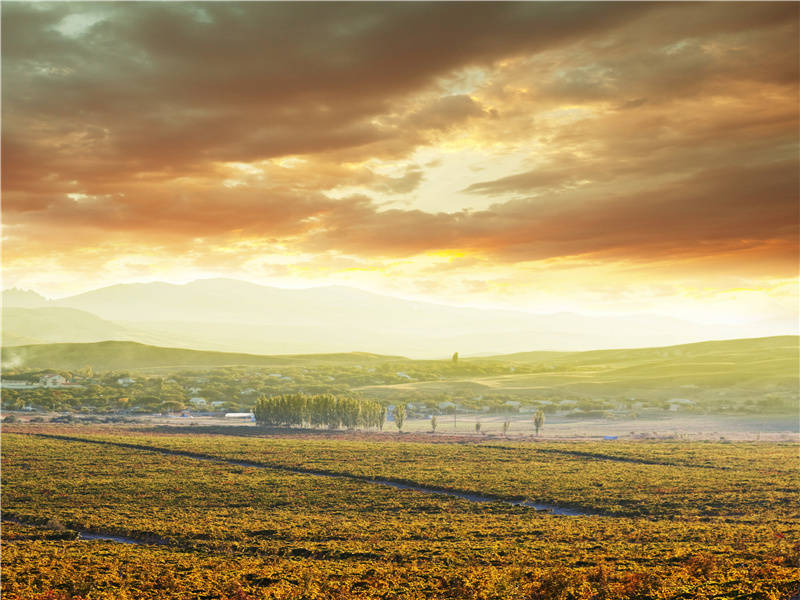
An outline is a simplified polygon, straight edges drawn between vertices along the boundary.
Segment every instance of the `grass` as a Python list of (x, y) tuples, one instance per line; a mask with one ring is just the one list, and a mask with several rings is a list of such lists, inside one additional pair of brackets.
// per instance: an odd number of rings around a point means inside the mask
[(537, 368), (537, 372), (425, 382), (415, 382), (389, 386), (370, 386), (361, 388), (362, 392), (393, 399), (409, 392), (420, 394), (451, 394), (474, 395), (502, 392), (544, 396), (548, 394), (563, 395), (660, 399), (728, 396), (739, 399), (767, 393), (784, 393), (796, 398), (800, 382), (800, 354), (797, 335), (777, 337), (709, 342), (659, 348), (560, 353), (540, 352), (503, 355), (492, 359), (514, 361)]
[(104, 341), (92, 343), (73, 343), (39, 344), (2, 348), (2, 359), (5, 364), (28, 368), (51, 369), (79, 369), (89, 365), (96, 371), (125, 370), (171, 367), (217, 367), (237, 365), (260, 366), (285, 365), (297, 365), (323, 363), (338, 364), (352, 362), (369, 362), (379, 360), (387, 361), (399, 358), (360, 352), (347, 353), (275, 356), (224, 352), (216, 352), (154, 346), (128, 341)]

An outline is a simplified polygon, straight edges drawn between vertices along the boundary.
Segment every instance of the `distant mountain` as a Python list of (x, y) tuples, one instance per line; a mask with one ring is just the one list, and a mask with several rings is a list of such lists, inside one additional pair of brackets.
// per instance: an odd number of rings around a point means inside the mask
[(15, 340), (31, 340), (35, 343), (45, 343), (58, 342), (68, 339), (78, 342), (92, 342), (117, 339), (134, 339), (134, 335), (121, 326), (84, 311), (68, 308), (55, 307), (37, 308), (17, 308), (4, 306), (2, 312), (3, 326), (2, 337), (3, 345), (13, 345)]
[(3, 307), (10, 307), (33, 308), (47, 306), (48, 300), (34, 291), (12, 288), (3, 292), (2, 297), (3, 303)]
[[(637, 347), (776, 334), (795, 333), (776, 323), (759, 329), (745, 326), (704, 326), (663, 316), (597, 317), (568, 313), (541, 315), (521, 311), (477, 309), (406, 300), (341, 286), (331, 286), (301, 289), (283, 289), (227, 279), (207, 279), (180, 285), (164, 283), (120, 284), (49, 302), (34, 292), (4, 291), (4, 305), (36, 304), (39, 310), (57, 308), (83, 311), (84, 315), (71, 324), (66, 320), (52, 322), (49, 315), (6, 315), (4, 342), (10, 344), (17, 340), (64, 342), (93, 341), (106, 334), (106, 339), (124, 339), (159, 345), (200, 349), (268, 354), (365, 351), (425, 358), (444, 357), (458, 351), (462, 356), (491, 354), (532, 350), (584, 350), (608, 347)], [(105, 323), (90, 323), (84, 313), (89, 313)], [(43, 338), (41, 323), (48, 322), (47, 337)]]
[(366, 353), (351, 353), (273, 356), (202, 351), (178, 348), (167, 348), (122, 341), (110, 341), (94, 343), (47, 344), (7, 347), (2, 348), (2, 361), (5, 366), (34, 368), (75, 369), (90, 366), (97, 371), (179, 367), (218, 367), (238, 365), (267, 366), (328, 363), (333, 364), (396, 360), (403, 357), (377, 355)]

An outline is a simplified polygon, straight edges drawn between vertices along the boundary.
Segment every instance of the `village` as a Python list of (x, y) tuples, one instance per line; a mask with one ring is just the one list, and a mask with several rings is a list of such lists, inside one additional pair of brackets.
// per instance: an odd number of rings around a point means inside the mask
[[(465, 365), (453, 373), (453, 365), (438, 361), (410, 361), (400, 366), (396, 363), (341, 366), (310, 365), (280, 368), (224, 367), (210, 369), (172, 370), (166, 373), (120, 371), (96, 372), (89, 368), (66, 370), (9, 370), (0, 381), (3, 412), (52, 413), (63, 419), (77, 414), (116, 416), (156, 415), (173, 418), (205, 418), (253, 421), (253, 408), (259, 399), (286, 394), (330, 394), (374, 400), (387, 407), (390, 421), (395, 406), (402, 403), (410, 420), (430, 421), (433, 416), (453, 427), (458, 427), (458, 420), (477, 424), (531, 419), (538, 410), (553, 420), (576, 421), (623, 421), (671, 415), (703, 415), (709, 411), (697, 398), (674, 396), (656, 399), (643, 396), (620, 395), (592, 396), (553, 390), (480, 389), (464, 379), (478, 374), (529, 371), (548, 368), (502, 364)], [(717, 406), (736, 414), (751, 414), (770, 409), (780, 410), (786, 399), (776, 393), (759, 400), (759, 405), (736, 403), (720, 395)], [(429, 387), (406, 387), (409, 382), (430, 383)]]

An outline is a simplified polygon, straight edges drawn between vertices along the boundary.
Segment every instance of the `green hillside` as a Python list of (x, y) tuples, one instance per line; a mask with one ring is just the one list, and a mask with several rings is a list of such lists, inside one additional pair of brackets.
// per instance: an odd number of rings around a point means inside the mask
[(705, 358), (724, 359), (728, 361), (740, 361), (755, 357), (763, 358), (766, 353), (797, 357), (800, 344), (800, 336), (792, 335), (701, 342), (660, 347), (598, 350), (575, 352), (534, 351), (492, 356), (491, 359), (524, 363), (576, 364), (585, 365), (611, 363), (673, 360)]
[(645, 398), (655, 400), (678, 398), (698, 399), (753, 398), (775, 393), (786, 398), (796, 398), (800, 389), (800, 336), (779, 336), (774, 337), (705, 342), (667, 347), (579, 352), (534, 352), (495, 356), (491, 360), (526, 366), (534, 371), (496, 376), (463, 378), (444, 381), (413, 382), (390, 386), (372, 386), (362, 389), (372, 394), (392, 398), (410, 394), (423, 395), (447, 394), (464, 397), (506, 394), (525, 397), (554, 398), (598, 397), (603, 398)]
[[(271, 394), (305, 390), (310, 386), (319, 391), (358, 391), (366, 397), (391, 403), (399, 401), (426, 407), (422, 413), (438, 409), (442, 403), (455, 402), (464, 410), (505, 410), (503, 406), (542, 407), (563, 414), (606, 414), (606, 410), (626, 415), (642, 410), (672, 410), (677, 402), (683, 412), (718, 413), (797, 413), (800, 384), (800, 355), (797, 335), (780, 337), (718, 341), (657, 348), (560, 353), (538, 352), (477, 359), (423, 361), (369, 353), (266, 355), (205, 351), (146, 345), (135, 342), (115, 341), (92, 343), (39, 344), (2, 348), (3, 369), (48, 369), (76, 370), (90, 365), (94, 371), (173, 372), (240, 366), (263, 369), (255, 383), (239, 381), (239, 375), (229, 374), (226, 383), (231, 389), (257, 387), (260, 393)], [(269, 373), (280, 372), (286, 379), (276, 379)]]
[(797, 381), (800, 364), (800, 336), (777, 336), (775, 337), (714, 341), (655, 348), (604, 350), (581, 352), (541, 352), (521, 353), (492, 357), (492, 359), (538, 366), (554, 374), (567, 372), (576, 375), (591, 375), (595, 380), (618, 381), (648, 380), (656, 383), (661, 380), (674, 383), (685, 380), (687, 384), (725, 385), (748, 380), (755, 380), (787, 383)]
[(193, 350), (153, 346), (133, 342), (119, 341), (106, 341), (93, 343), (76, 343), (42, 344), (8, 347), (2, 349), (3, 367), (26, 368), (78, 369), (88, 365), (97, 371), (118, 370), (129, 370), (171, 367), (215, 367), (239, 365), (257, 366), (276, 365), (298, 365), (308, 363), (346, 363), (376, 360), (386, 361), (399, 358), (366, 353), (347, 353), (274, 356)]

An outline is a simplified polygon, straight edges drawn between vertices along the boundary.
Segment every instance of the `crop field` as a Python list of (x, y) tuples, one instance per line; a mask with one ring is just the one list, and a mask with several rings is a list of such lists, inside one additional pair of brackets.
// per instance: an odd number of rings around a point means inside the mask
[[(16, 600), (195, 598), (228, 600), (345, 598), (450, 599), (744, 599), (785, 600), (800, 587), (800, 507), (798, 503), (798, 444), (641, 442), (583, 443), (531, 442), (441, 443), (252, 437), (42, 426), (38, 428), (5, 428), (2, 441), (3, 495), (3, 597)], [(510, 503), (521, 499), (554, 506), (552, 513)], [(558, 515), (558, 508), (572, 509), (573, 516)]]

